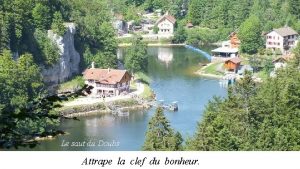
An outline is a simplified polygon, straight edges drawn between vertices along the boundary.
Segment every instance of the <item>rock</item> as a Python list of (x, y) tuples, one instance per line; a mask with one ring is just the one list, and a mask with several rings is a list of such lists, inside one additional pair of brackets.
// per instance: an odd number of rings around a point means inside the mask
[(76, 50), (74, 44), (74, 37), (76, 30), (75, 24), (73, 23), (66, 23), (65, 25), (67, 29), (66, 33), (63, 37), (59, 36), (56, 34), (51, 30), (48, 31), (48, 37), (58, 45), (60, 56), (58, 63), (54, 65), (50, 68), (42, 68), (42, 74), (44, 78), (44, 81), (51, 86), (54, 86), (60, 83), (64, 82), (69, 79), (76, 74), (80, 73), (79, 72), (80, 55), (79, 54)]

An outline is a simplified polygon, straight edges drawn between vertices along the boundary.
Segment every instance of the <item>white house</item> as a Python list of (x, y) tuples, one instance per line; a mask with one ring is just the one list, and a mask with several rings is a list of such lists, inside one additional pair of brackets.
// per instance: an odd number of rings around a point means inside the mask
[(290, 49), (296, 46), (297, 40), (299, 36), (299, 35), (296, 31), (289, 27), (282, 27), (284, 28), (275, 29), (271, 32), (266, 35), (266, 48), (269, 49), (276, 50), (274, 49), (279, 49), (283, 54), (289, 51), (290, 51)]
[(109, 69), (102, 69), (94, 68), (94, 66), (91, 67), (93, 68), (87, 69), (83, 72), (83, 76), (85, 80), (85, 84), (90, 88), (91, 88), (91, 95), (98, 97), (102, 97), (117, 96), (124, 92), (129, 92), (131, 77), (131, 75), (125, 70)]
[(158, 19), (155, 25), (159, 28), (158, 34), (171, 35), (174, 33), (174, 29), (176, 21), (175, 17), (166, 13), (166, 14), (162, 16), (162, 17)]

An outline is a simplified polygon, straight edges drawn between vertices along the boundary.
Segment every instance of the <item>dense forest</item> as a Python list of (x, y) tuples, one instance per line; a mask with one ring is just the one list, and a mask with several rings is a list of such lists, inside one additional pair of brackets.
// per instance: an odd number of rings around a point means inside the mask
[(57, 63), (60, 56), (58, 48), (47, 36), (47, 31), (51, 29), (58, 35), (63, 36), (67, 30), (63, 23), (68, 22), (74, 22), (76, 25), (77, 33), (75, 38), (76, 48), (84, 58), (82, 64), (83, 68), (90, 64), (91, 60), (95, 60), (98, 67), (115, 67), (117, 66), (115, 33), (111, 23), (111, 14), (106, 1), (90, 0), (92, 1), (78, 0), (52, 0), (48, 1), (32, 0), (2, 0), (0, 3), (0, 134), (0, 147), (8, 147), (25, 144), (33, 138), (37, 136), (45, 136), (55, 134), (59, 123), (59, 114), (52, 109), (56, 106), (54, 102), (57, 98), (49, 100), (45, 98), (47, 86), (43, 81), (41, 73), (41, 66), (46, 67), (50, 67)]

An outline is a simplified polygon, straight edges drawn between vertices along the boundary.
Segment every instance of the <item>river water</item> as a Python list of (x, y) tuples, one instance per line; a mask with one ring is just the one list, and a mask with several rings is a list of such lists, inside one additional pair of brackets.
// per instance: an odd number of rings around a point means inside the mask
[[(150, 85), (156, 94), (157, 100), (164, 100), (165, 103), (170, 103), (174, 101), (178, 102), (179, 108), (179, 112), (171, 112), (165, 111), (165, 114), (170, 122), (172, 127), (181, 133), (185, 137), (192, 136), (195, 131), (197, 126), (197, 122), (201, 120), (202, 114), (208, 101), (214, 96), (219, 96), (224, 97), (227, 93), (226, 89), (219, 86), (218, 80), (198, 77), (192, 73), (199, 68), (198, 63), (207, 63), (207, 60), (200, 54), (183, 47), (148, 47), (148, 59), (149, 63), (148, 74), (152, 80)], [(69, 133), (68, 134), (49, 141), (42, 141), (40, 145), (31, 150), (104, 150), (108, 151), (117, 150), (123, 150), (127, 151), (134, 150), (140, 150), (143, 144), (148, 122), (155, 110), (151, 109), (145, 111), (131, 112), (129, 117), (115, 117), (111, 115), (98, 115), (80, 118), (80, 121), (66, 120), (61, 123), (61, 128)]]

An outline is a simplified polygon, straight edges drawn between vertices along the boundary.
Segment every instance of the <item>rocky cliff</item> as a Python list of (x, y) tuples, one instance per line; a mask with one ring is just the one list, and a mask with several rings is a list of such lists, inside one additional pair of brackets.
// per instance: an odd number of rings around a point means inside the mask
[(74, 35), (76, 31), (76, 28), (74, 23), (67, 23), (65, 25), (67, 29), (66, 33), (63, 37), (59, 36), (51, 31), (50, 29), (48, 32), (48, 36), (51, 40), (55, 42), (59, 48), (60, 58), (57, 64), (54, 65), (50, 68), (46, 68), (48, 69), (43, 68), (42, 73), (45, 82), (51, 86), (54, 86), (60, 83), (64, 82), (76, 74), (79, 73), (79, 67), (80, 57), (79, 53), (75, 50), (74, 43)]

